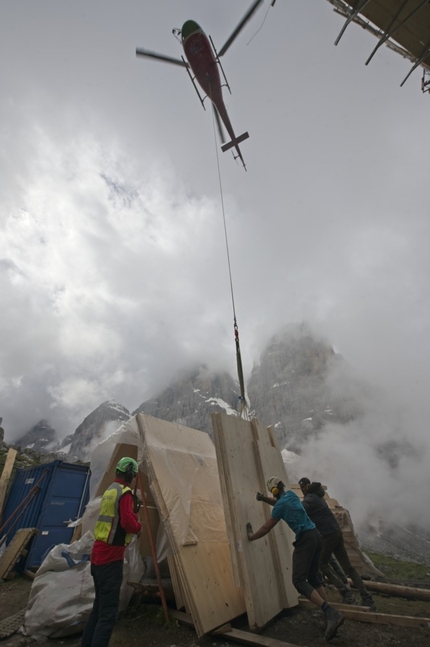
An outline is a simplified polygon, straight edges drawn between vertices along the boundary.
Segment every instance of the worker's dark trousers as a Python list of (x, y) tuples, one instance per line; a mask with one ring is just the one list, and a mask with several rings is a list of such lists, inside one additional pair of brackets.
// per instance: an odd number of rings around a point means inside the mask
[(367, 597), (369, 594), (359, 574), (352, 565), (348, 556), (344, 543), (342, 532), (340, 529), (328, 535), (323, 536), (323, 544), (320, 559), (320, 568), (324, 575), (326, 575), (330, 582), (336, 586), (341, 592), (346, 589), (345, 584), (335, 575), (331, 569), (327, 569), (330, 557), (333, 553), (344, 571), (352, 580), (354, 585), (358, 590), (362, 597)]
[(319, 574), (319, 566), (321, 546), (321, 536), (315, 527), (313, 530), (306, 531), (301, 534), (299, 539), (293, 542), (294, 550), (292, 560), (292, 581), (297, 591), (309, 599), (314, 589), (320, 588), (323, 584)]
[(91, 575), (93, 576), (95, 589), (95, 598), (92, 611), (84, 631), (81, 643), (82, 647), (107, 647), (117, 618), (119, 605), (119, 597), (123, 574), (123, 560), (99, 566), (91, 564)]

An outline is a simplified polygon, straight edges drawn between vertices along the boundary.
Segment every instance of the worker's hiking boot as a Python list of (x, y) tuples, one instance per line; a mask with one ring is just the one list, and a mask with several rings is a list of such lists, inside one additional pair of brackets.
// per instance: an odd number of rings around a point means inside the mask
[(358, 602), (356, 598), (351, 590), (348, 590), (343, 593), (342, 602), (343, 604), (354, 605), (358, 605)]
[(368, 607), (372, 612), (376, 612), (376, 605), (374, 600), (370, 594), (362, 596), (362, 606)]
[(333, 607), (329, 607), (326, 613), (327, 624), (325, 632), (325, 640), (328, 641), (335, 637), (338, 629), (343, 623), (345, 619), (343, 615)]

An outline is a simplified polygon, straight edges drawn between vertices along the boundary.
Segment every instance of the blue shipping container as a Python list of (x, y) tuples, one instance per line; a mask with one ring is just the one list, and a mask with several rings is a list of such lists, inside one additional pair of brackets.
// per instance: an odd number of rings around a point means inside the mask
[(17, 469), (2, 516), (3, 524), (15, 513), (1, 534), (7, 534), (8, 545), (19, 528), (36, 528), (40, 531), (27, 546), (28, 554), (18, 567), (25, 569), (36, 568), (40, 566), (43, 556), (51, 547), (60, 543), (70, 543), (74, 528), (68, 528), (67, 524), (79, 518), (82, 514), (88, 501), (90, 472), (88, 466), (67, 463), (58, 460), (32, 468)]

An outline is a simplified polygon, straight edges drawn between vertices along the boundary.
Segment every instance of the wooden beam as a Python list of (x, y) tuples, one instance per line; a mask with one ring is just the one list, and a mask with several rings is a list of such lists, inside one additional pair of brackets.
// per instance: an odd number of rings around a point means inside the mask
[(407, 586), (393, 584), (380, 582), (368, 581), (366, 579), (365, 585), (368, 590), (384, 593), (389, 595), (401, 597), (414, 600), (419, 600), (430, 601), (430, 589), (424, 589)]
[[(346, 618), (360, 622), (375, 624), (390, 625), (413, 628), (422, 627), (430, 627), (430, 618), (424, 618), (413, 616), (405, 616), (389, 614), (375, 613), (368, 610), (364, 611), (362, 607), (358, 607), (350, 605), (339, 604), (330, 602), (330, 605), (338, 609)], [(315, 609), (315, 605), (307, 600), (300, 599), (299, 603), (301, 607)]]
[(0, 479), (0, 521), (2, 515), (3, 507), (6, 496), (8, 484), (13, 468), (17, 452), (18, 451), (12, 448), (9, 448), (6, 459)]
[(34, 528), (26, 528), (18, 530), (0, 558), (0, 578), (6, 579), (11, 572), (17, 562), (25, 551), (25, 547), (33, 536), (38, 533), (38, 529)]
[[(239, 643), (256, 647), (299, 647), (294, 644), (263, 636), (249, 632), (231, 628), (223, 632), (217, 630), (210, 635), (221, 636), (227, 640), (231, 640)], [(190, 615), (173, 610), (170, 610), (170, 616), (189, 626), (194, 626)]]

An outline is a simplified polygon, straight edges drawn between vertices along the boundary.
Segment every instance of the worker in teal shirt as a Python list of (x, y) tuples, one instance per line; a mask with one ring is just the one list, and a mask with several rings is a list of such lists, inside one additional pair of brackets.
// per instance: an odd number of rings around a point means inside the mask
[(266, 484), (272, 496), (267, 497), (257, 492), (256, 499), (273, 506), (271, 517), (254, 533), (251, 524), (247, 523), (247, 535), (250, 542), (267, 535), (282, 518), (295, 534), (294, 548), (292, 564), (292, 580), (297, 591), (321, 608), (326, 617), (327, 623), (325, 633), (325, 639), (329, 642), (336, 634), (338, 629), (344, 621), (344, 617), (335, 608), (328, 604), (324, 587), (319, 571), (319, 561), (322, 544), (321, 537), (315, 525), (308, 516), (297, 495), (290, 490), (285, 490), (285, 484), (277, 477), (271, 477)]
[(306, 531), (315, 529), (315, 525), (308, 516), (298, 496), (292, 490), (287, 490), (274, 504), (271, 516), (278, 521), (283, 519), (296, 535), (296, 541), (300, 539), (301, 535)]

